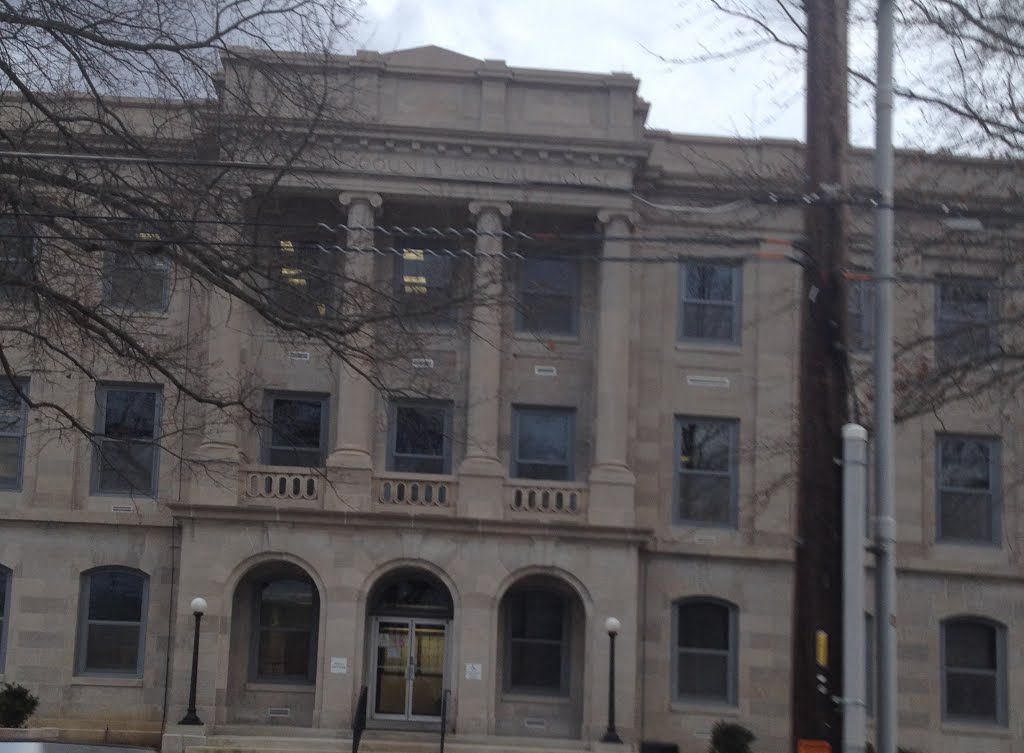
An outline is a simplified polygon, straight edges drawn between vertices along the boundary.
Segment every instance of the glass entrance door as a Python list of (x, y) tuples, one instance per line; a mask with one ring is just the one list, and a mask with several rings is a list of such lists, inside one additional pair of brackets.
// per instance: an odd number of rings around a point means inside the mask
[(416, 721), (436, 720), (440, 717), (443, 694), (446, 641), (446, 622), (412, 618), (382, 618), (376, 618), (374, 661), (374, 697), (373, 713), (375, 717)]

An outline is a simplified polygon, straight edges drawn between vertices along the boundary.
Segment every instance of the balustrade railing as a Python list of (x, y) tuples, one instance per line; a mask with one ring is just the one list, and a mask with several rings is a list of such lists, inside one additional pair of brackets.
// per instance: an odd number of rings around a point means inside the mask
[(380, 506), (427, 508), (425, 509), (448, 510), (454, 509), (457, 493), (457, 483), (452, 476), (424, 476), (416, 474), (398, 473), (389, 473), (374, 478), (374, 497)]
[(510, 479), (505, 485), (505, 497), (506, 507), (513, 517), (520, 515), (538, 515), (571, 518), (586, 517), (587, 491), (585, 485), (574, 483), (544, 482)]
[(276, 500), (302, 502), (319, 502), (322, 498), (325, 480), (322, 474), (310, 469), (288, 468), (263, 468), (243, 470), (244, 487), (243, 492), (246, 501), (251, 502), (266, 500)]

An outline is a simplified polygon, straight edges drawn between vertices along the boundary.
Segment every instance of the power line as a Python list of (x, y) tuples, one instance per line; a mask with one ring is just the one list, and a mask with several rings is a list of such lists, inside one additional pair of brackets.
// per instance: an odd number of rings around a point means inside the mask
[[(643, 204), (660, 211), (685, 212), (710, 215), (723, 213), (751, 205), (828, 206), (842, 205), (854, 208), (873, 209), (878, 206), (878, 197), (873, 193), (839, 192), (823, 187), (821, 191), (793, 192), (765, 190), (737, 196), (735, 200), (724, 205), (707, 207), (662, 205), (640, 196), (631, 189), (604, 186), (572, 185), (573, 190), (599, 190), (603, 192), (628, 194)], [(352, 171), (353, 166), (290, 165), (228, 160), (195, 160), (166, 157), (71, 153), (36, 152), (19, 150), (0, 150), (0, 158), (69, 161), (105, 162), (191, 168), (233, 169), (270, 172), (290, 172), (327, 175), (337, 175)], [(962, 202), (920, 202), (904, 199), (896, 201), (895, 208), (899, 211), (947, 217), (994, 217), (999, 219), (1024, 222), (1024, 212), (1007, 210), (991, 206), (971, 206)], [(473, 178), (459, 177), (457, 182), (515, 187), (551, 187), (552, 184), (534, 181), (512, 181), (504, 183)], [(419, 180), (432, 182), (448, 178), (435, 176), (410, 176)]]

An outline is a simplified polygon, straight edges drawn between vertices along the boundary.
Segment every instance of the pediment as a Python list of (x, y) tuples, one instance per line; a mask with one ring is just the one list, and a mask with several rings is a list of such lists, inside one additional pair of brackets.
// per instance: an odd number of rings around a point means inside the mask
[(474, 70), (482, 64), (481, 60), (434, 45), (429, 45), (381, 54), (386, 64), (407, 67), (418, 67), (439, 69)]

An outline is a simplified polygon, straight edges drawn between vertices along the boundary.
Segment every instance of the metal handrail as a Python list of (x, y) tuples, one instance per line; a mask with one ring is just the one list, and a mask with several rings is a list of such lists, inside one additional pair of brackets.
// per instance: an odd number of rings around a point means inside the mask
[(450, 695), (452, 690), (446, 689), (442, 697), (440, 721), (440, 744), (439, 753), (444, 753), (447, 727), (447, 715)]
[(358, 753), (359, 744), (363, 733), (366, 728), (366, 723), (368, 699), (368, 686), (362, 686), (358, 700), (352, 727), (353, 734), (352, 739), (352, 753)]

